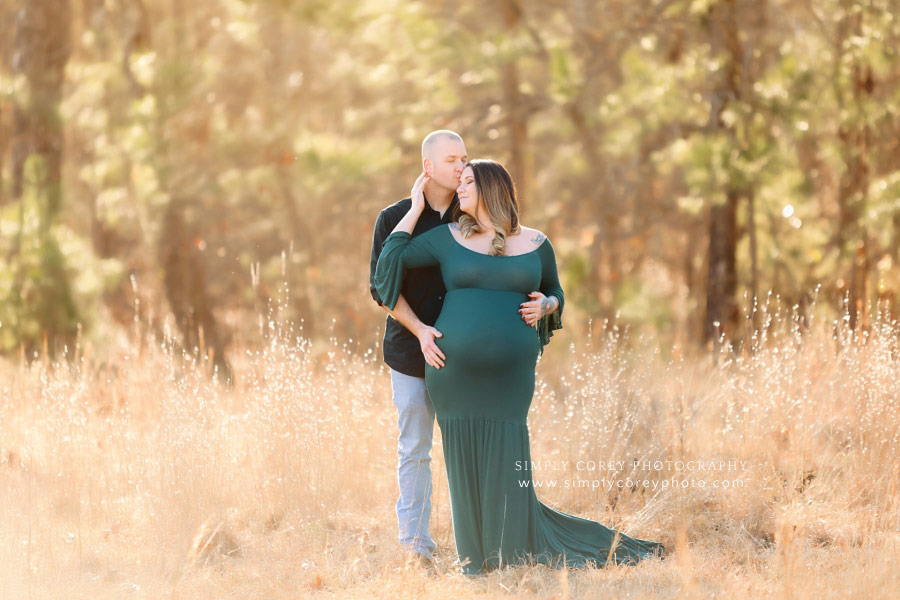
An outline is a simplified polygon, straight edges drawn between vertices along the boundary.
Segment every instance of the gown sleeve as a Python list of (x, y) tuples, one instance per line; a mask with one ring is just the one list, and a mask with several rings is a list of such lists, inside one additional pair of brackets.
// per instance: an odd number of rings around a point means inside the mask
[(377, 292), (375, 284), (375, 274), (377, 262), (387, 237), (392, 231), (396, 224), (397, 219), (391, 219), (386, 210), (380, 213), (377, 219), (373, 232), (372, 244), (370, 256), (370, 292), (374, 300), (381, 306), (383, 302)]
[(540, 318), (537, 325), (540, 342), (540, 353), (553, 335), (553, 331), (562, 328), (562, 315), (564, 304), (564, 294), (559, 280), (554, 250), (548, 238), (538, 249), (542, 267), (542, 272), (540, 292), (547, 296), (555, 296), (559, 301), (559, 306), (557, 310)]
[(386, 238), (377, 261), (374, 277), (375, 290), (385, 305), (390, 309), (394, 309), (401, 291), (405, 270), (409, 268), (415, 268), (440, 265), (440, 254), (436, 236), (439, 228), (435, 228), (413, 238), (410, 234), (402, 231), (393, 232)]

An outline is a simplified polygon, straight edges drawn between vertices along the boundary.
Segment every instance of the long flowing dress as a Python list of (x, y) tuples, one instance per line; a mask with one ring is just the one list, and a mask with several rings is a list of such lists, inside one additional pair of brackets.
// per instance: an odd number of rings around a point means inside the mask
[[(443, 336), (434, 340), (446, 357), (444, 368), (426, 366), (425, 381), (442, 435), (444, 456), (449, 483), (452, 521), (458, 556), (464, 573), (474, 575), (503, 565), (534, 561), (554, 567), (635, 563), (647, 557), (665, 555), (661, 543), (638, 539), (619, 533), (617, 545), (610, 549), (617, 532), (597, 522), (562, 513), (539, 502), (531, 482), (531, 462), (527, 416), (535, 388), (536, 359), (554, 330), (562, 327), (563, 292), (559, 282), (554, 252), (548, 238), (532, 252), (509, 256), (491, 256), (467, 248), (455, 239), (447, 224), (414, 237), (404, 232), (394, 232), (386, 239), (376, 268), (375, 287), (387, 307), (395, 308), (405, 269), (439, 264), (447, 292), (435, 327)], [(537, 332), (522, 320), (518, 310), (534, 289), (560, 300), (559, 310), (540, 319)]]

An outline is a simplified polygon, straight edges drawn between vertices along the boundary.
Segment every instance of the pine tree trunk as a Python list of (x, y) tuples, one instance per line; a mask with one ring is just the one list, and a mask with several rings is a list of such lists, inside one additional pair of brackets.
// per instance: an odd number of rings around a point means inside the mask
[(19, 104), (16, 111), (13, 155), (14, 197), (18, 198), (22, 194), (25, 163), (29, 156), (38, 155), (44, 164), (45, 176), (42, 182), (46, 196), (46, 203), (41, 212), (41, 229), (46, 230), (59, 209), (61, 200), (61, 166), (63, 151), (62, 124), (58, 112), (65, 69), (70, 53), (69, 35), (70, 9), (68, 0), (19, 0), (15, 18), (13, 69), (16, 73), (24, 75), (29, 91), (26, 105)]
[[(12, 200), (24, 202), (26, 189), (37, 204), (39, 217), (36, 243), (40, 254), (39, 270), (35, 275), (34, 264), (26, 268), (20, 261), (15, 271), (15, 288), (22, 291), (26, 278), (31, 278), (36, 290), (31, 300), (18, 296), (20, 314), (29, 313), (28, 319), (36, 319), (41, 329), (40, 337), (21, 341), (32, 348), (43, 346), (52, 356), (75, 339), (78, 318), (66, 271), (64, 258), (50, 230), (62, 205), (62, 189), (63, 129), (59, 110), (66, 65), (70, 55), (70, 5), (68, 0), (19, 0), (14, 11), (12, 68), (15, 74), (23, 78), (27, 92), (16, 98), (13, 114), (12, 161)], [(12, 253), (16, 259), (25, 232), (21, 227)]]
[[(734, 337), (739, 317), (736, 302), (737, 278), (736, 269), (737, 223), (736, 216), (740, 195), (731, 181), (725, 181), (725, 203), (713, 205), (710, 210), (709, 230), (706, 315), (703, 333), (704, 342), (717, 339), (722, 332), (728, 338)], [(723, 0), (711, 7), (712, 24), (711, 36), (714, 47), (724, 47), (728, 57), (723, 73), (723, 79), (715, 93), (710, 120), (711, 129), (725, 130), (734, 145), (735, 133), (722, 122), (721, 116), (731, 99), (740, 100), (743, 86), (742, 57), (743, 53), (739, 36), (736, 0)]]
[[(509, 171), (515, 182), (520, 203), (524, 205), (530, 200), (530, 184), (531, 170), (528, 163), (528, 136), (526, 108), (519, 87), (518, 67), (514, 58), (503, 63), (501, 72), (503, 93), (509, 130), (510, 160)], [(521, 8), (515, 0), (500, 0), (505, 28), (508, 35), (513, 34), (521, 18)]]
[(704, 325), (704, 341), (715, 340), (723, 330), (728, 330), (737, 320), (738, 313), (735, 303), (735, 296), (737, 280), (736, 273), (736, 262), (737, 226), (736, 219), (738, 198), (736, 194), (730, 193), (723, 204), (713, 206), (710, 211), (709, 227), (708, 270), (706, 292), (707, 297), (706, 314)]

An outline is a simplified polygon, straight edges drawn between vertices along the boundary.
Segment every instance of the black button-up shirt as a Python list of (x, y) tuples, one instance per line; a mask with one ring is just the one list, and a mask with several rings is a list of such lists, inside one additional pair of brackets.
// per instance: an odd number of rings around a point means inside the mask
[[(401, 294), (422, 323), (433, 327), (440, 312), (446, 291), (438, 266), (409, 269), (404, 278), (401, 289)], [(384, 363), (398, 372), (415, 377), (424, 377), (425, 363), (418, 338), (403, 325), (387, 314), (383, 346)], [(411, 208), (411, 198), (406, 198), (382, 210), (377, 219), (374, 229), (370, 263), (370, 289), (372, 297), (379, 305), (383, 303), (375, 288), (374, 277), (377, 261), (386, 238)], [(458, 203), (456, 195), (443, 215), (431, 208), (427, 201), (411, 235), (414, 237), (440, 225), (452, 222), (454, 210)]]

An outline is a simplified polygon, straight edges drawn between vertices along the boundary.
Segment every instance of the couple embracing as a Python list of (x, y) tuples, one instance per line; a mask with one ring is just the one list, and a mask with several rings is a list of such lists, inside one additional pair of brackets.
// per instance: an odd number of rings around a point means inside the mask
[(522, 473), (515, 465), (531, 464), (527, 416), (534, 392), (536, 360), (555, 330), (562, 327), (561, 317), (564, 304), (553, 247), (544, 234), (520, 224), (515, 186), (504, 166), (489, 160), (469, 160), (462, 138), (453, 131), (441, 130), (430, 133), (422, 143), (423, 172), (412, 187), (411, 196), (382, 210), (375, 224), (370, 265), (370, 287), (373, 298), (388, 312), (383, 349), (391, 374), (394, 401), (399, 411), (399, 497), (396, 505), (400, 542), (416, 553), (423, 564), (430, 564), (435, 545), (429, 534), (431, 483), (430, 454), (435, 416), (440, 427), (450, 494), (452, 523), (461, 572), (475, 576), (505, 565), (541, 563), (555, 567), (633, 563), (665, 552), (662, 544), (630, 537), (595, 522), (557, 511), (539, 502), (532, 485), (521, 485)]

